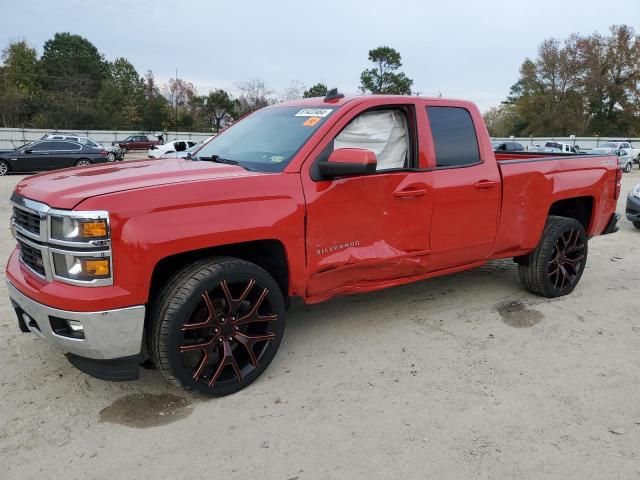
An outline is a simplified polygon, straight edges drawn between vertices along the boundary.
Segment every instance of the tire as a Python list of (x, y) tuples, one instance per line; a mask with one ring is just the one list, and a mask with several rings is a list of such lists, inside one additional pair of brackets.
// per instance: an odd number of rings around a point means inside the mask
[(632, 166), (632, 162), (630, 162), (626, 164), (624, 168), (624, 172), (627, 173), (631, 172)]
[(209, 396), (224, 396), (245, 388), (259, 377), (274, 358), (283, 336), (285, 305), (283, 296), (277, 283), (265, 270), (247, 261), (226, 257), (214, 257), (188, 265), (172, 276), (152, 302), (151, 316), (152, 322), (150, 344), (152, 357), (156, 366), (171, 383), (187, 390), (195, 390)]
[(4, 161), (0, 161), (0, 176), (4, 176), (8, 174), (10, 170), (8, 164)]
[(636, 221), (632, 222), (633, 226), (637, 229), (640, 229), (640, 221)]
[(75, 167), (87, 167), (92, 165), (91, 161), (87, 159), (80, 159), (75, 163)]
[(545, 227), (541, 240), (537, 248), (526, 257), (524, 262), (519, 265), (519, 277), (524, 287), (532, 293), (549, 298), (559, 297), (571, 293), (580, 280), (586, 264), (588, 252), (588, 245), (586, 233), (581, 223), (571, 218), (550, 216)]
[(116, 157), (114, 153), (112, 152), (108, 152), (107, 154), (107, 158), (109, 162), (114, 162), (116, 159)]

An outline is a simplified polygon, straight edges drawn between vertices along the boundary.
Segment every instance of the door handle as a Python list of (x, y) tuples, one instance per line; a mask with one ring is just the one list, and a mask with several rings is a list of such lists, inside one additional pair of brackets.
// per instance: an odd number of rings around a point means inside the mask
[(475, 189), (486, 189), (498, 187), (499, 183), (495, 181), (484, 180), (482, 180), (474, 184)]
[(398, 198), (413, 198), (421, 196), (426, 194), (427, 193), (426, 189), (405, 189), (403, 190), (395, 191), (394, 196)]

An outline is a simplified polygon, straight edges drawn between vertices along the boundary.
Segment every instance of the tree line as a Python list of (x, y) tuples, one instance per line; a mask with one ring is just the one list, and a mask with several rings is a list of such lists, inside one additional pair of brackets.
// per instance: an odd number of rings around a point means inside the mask
[[(321, 82), (307, 88), (302, 81), (293, 81), (283, 92), (275, 92), (260, 79), (251, 79), (235, 84), (239, 94), (235, 96), (223, 89), (214, 89), (202, 95), (190, 81), (176, 77), (159, 86), (151, 70), (141, 76), (130, 61), (122, 56), (109, 62), (87, 38), (69, 33), (58, 33), (44, 43), (41, 55), (24, 40), (11, 43), (2, 51), (0, 70), (0, 124), (4, 127), (44, 128), (51, 129), (136, 129), (154, 131), (181, 130), (216, 131), (251, 112), (273, 103), (305, 97), (325, 96), (329, 88)], [(383, 46), (369, 52), (369, 59), (375, 67), (362, 71), (361, 88), (362, 92), (410, 94), (412, 80), (397, 70), (402, 66), (400, 54), (392, 48)]]
[[(326, 95), (329, 87), (321, 81), (310, 87), (295, 79), (284, 91), (276, 92), (257, 78), (236, 83), (236, 96), (221, 88), (202, 93), (189, 81), (176, 77), (159, 86), (151, 70), (141, 76), (124, 56), (108, 61), (88, 39), (69, 33), (58, 33), (44, 43), (41, 55), (25, 41), (11, 42), (2, 52), (0, 70), (0, 125), (6, 127), (27, 127), (61, 129), (98, 129), (183, 130), (216, 131), (249, 113), (272, 103), (300, 98)], [(569, 135), (640, 136), (640, 36), (628, 25), (614, 25), (606, 34), (572, 35), (563, 40), (552, 38), (542, 41), (534, 59), (526, 58), (521, 65), (518, 79), (501, 105), (488, 111), (483, 115), (492, 136), (565, 136)], [(400, 53), (387, 45), (368, 51), (370, 67), (363, 70), (360, 77), (360, 92), (378, 94), (412, 94), (413, 80), (401, 72), (402, 62)]]
[(572, 134), (583, 136), (640, 136), (640, 38), (631, 26), (614, 24), (604, 36), (598, 33), (587, 35), (574, 34), (563, 40), (552, 38), (543, 41), (539, 46), (536, 59), (526, 58), (521, 66), (519, 80), (511, 87), (509, 95), (501, 105), (486, 112), (484, 116), (490, 133), (494, 136), (568, 136)]

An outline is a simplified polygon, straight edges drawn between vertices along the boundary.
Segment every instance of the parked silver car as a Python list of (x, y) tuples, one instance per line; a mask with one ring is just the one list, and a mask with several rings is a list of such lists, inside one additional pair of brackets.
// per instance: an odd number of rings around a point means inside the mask
[(618, 157), (618, 163), (624, 172), (630, 172), (633, 166), (634, 158), (631, 151), (627, 149), (614, 149), (607, 147), (599, 147), (589, 151), (588, 154), (599, 155), (614, 155)]

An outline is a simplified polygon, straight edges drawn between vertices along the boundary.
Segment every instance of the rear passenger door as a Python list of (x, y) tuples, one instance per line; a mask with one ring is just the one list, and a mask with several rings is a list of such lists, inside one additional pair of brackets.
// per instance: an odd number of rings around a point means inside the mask
[(431, 270), (439, 270), (472, 263), (487, 258), (491, 253), (496, 236), (501, 194), (501, 181), (499, 171), (494, 158), (482, 158), (475, 127), (484, 129), (479, 117), (475, 125), (471, 114), (466, 108), (449, 106), (427, 105), (426, 110), (433, 141), (436, 168), (432, 172), (432, 192), (433, 210), (430, 232)]
[(80, 153), (82, 149), (81, 145), (77, 143), (68, 141), (55, 142), (51, 152), (50, 159), (47, 169), (51, 169), (64, 168), (74, 166), (76, 161), (81, 157)]

